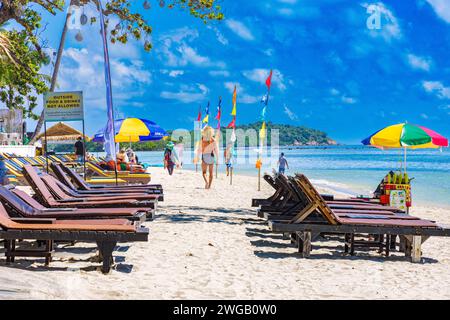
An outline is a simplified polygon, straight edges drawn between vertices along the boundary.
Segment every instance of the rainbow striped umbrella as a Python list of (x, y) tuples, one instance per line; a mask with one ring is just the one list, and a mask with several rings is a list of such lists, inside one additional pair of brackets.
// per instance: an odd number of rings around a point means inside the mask
[[(154, 122), (145, 119), (135, 118), (127, 118), (123, 119), (115, 120), (114, 125), (116, 135), (115, 138), (115, 143), (124, 142), (158, 141), (167, 136), (166, 131), (159, 126)], [(105, 127), (96, 134), (92, 140), (94, 142), (104, 142), (104, 137)]]
[(408, 148), (415, 149), (448, 147), (448, 139), (433, 131), (425, 127), (407, 123), (403, 123), (390, 126), (378, 131), (361, 142), (365, 145), (369, 145), (382, 148)]
[(382, 148), (404, 148), (404, 167), (406, 172), (406, 149), (419, 149), (449, 147), (448, 139), (439, 134), (434, 131), (424, 127), (407, 123), (402, 123), (387, 127), (378, 131), (362, 141), (362, 144)]

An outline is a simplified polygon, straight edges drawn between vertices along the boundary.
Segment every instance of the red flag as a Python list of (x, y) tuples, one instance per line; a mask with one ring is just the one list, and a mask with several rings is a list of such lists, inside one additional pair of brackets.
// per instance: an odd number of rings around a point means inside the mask
[(197, 121), (202, 121), (202, 116), (201, 107), (199, 107), (199, 109)]
[(272, 78), (273, 71), (271, 69), (270, 74), (266, 81), (266, 85), (268, 88), (270, 90)]
[(228, 128), (234, 128), (235, 130), (236, 126), (236, 117), (233, 117), (233, 119), (231, 123), (226, 127)]

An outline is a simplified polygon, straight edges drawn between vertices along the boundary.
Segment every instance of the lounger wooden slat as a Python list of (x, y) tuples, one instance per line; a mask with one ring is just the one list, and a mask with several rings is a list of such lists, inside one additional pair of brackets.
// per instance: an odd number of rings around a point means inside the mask
[[(25, 254), (17, 250), (14, 245), (17, 239), (32, 240), (42, 240), (48, 243), (47, 252), (40, 252), (36, 254), (39, 256), (45, 255), (48, 259), (49, 251), (53, 249), (51, 242), (56, 241), (76, 241), (93, 242), (97, 243), (102, 263), (102, 272), (107, 273), (110, 271), (113, 251), (118, 242), (148, 241), (149, 229), (128, 225), (78, 224), (55, 224), (51, 223), (43, 224), (21, 223), (12, 221), (8, 216), (2, 204), (0, 202), (0, 239), (6, 239), (6, 250), (7, 262), (11, 262), (15, 256), (20, 256)], [(29, 256), (33, 256), (33, 252), (25, 252)]]

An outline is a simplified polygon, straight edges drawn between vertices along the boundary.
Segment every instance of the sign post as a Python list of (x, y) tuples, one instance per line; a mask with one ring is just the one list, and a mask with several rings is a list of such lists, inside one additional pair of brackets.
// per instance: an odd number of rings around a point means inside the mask
[(45, 152), (47, 172), (49, 171), (49, 166), (47, 150), (47, 130), (46, 123), (49, 122), (72, 121), (81, 121), (83, 129), (83, 161), (84, 179), (86, 176), (86, 157), (85, 159), (86, 152), (85, 129), (84, 118), (83, 91), (73, 91), (71, 92), (50, 92), (44, 93), (44, 113), (45, 147), (44, 152)]

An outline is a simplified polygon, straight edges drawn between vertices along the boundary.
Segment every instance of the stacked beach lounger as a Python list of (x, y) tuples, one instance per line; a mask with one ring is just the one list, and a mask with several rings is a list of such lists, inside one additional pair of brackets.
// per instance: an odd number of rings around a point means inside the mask
[[(33, 197), (13, 186), (6, 187), (0, 186), (0, 238), (4, 243), (7, 264), (14, 262), (16, 257), (44, 257), (46, 264), (50, 263), (56, 241), (68, 241), (93, 242), (97, 244), (99, 252), (99, 259), (102, 264), (101, 269), (104, 273), (109, 272), (113, 261), (112, 255), (117, 243), (125, 242), (148, 241), (149, 230), (142, 226), (143, 222), (152, 220), (159, 201), (163, 201), (163, 191), (161, 185), (119, 186), (109, 186), (89, 185), (78, 175), (69, 168), (61, 163), (52, 163), (52, 175), (41, 172), (34, 166), (28, 163), (22, 163), (21, 174), (35, 192)], [(44, 245), (40, 248), (32, 250), (21, 248), (19, 240), (37, 240)]]
[(259, 208), (258, 216), (267, 219), (271, 231), (291, 235), (291, 239), (298, 247), (300, 253), (307, 258), (310, 254), (313, 241), (326, 234), (332, 234), (342, 236), (345, 244), (345, 252), (353, 255), (357, 247), (374, 247), (389, 256), (391, 250), (397, 249), (396, 238), (400, 238), (399, 249), (414, 262), (421, 262), (421, 246), (430, 236), (450, 236), (450, 227), (440, 225), (433, 221), (426, 220), (411, 216), (398, 209), (380, 205), (376, 199), (336, 199), (331, 196), (319, 194), (307, 177), (301, 174), (291, 177), (276, 174), (272, 176), (265, 174), (264, 178), (275, 190), (274, 194), (266, 199), (253, 199), (252, 205)]

